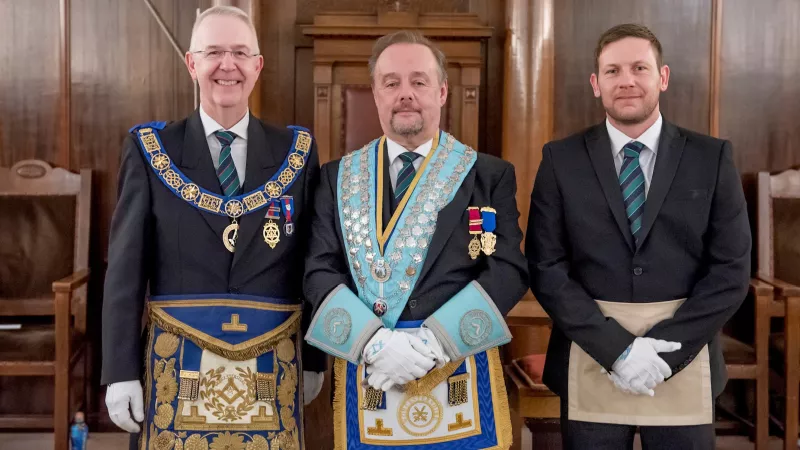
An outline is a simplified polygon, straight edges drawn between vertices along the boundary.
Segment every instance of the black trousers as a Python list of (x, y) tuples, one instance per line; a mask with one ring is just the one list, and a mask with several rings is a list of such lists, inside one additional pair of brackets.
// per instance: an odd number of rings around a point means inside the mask
[(575, 421), (568, 420), (568, 410), (567, 395), (561, 397), (561, 427), (563, 450), (629, 450), (633, 448), (634, 437), (638, 427), (643, 450), (714, 450), (715, 446), (714, 424), (689, 426), (635, 426)]

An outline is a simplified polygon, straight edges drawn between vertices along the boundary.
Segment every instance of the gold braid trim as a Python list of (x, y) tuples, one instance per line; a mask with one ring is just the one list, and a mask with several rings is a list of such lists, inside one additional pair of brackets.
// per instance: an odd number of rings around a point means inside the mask
[(498, 441), (498, 445), (485, 450), (508, 450), (513, 443), (513, 432), (510, 415), (509, 401), (504, 379), (503, 366), (502, 366), (497, 346), (486, 351), (488, 362), (492, 391), (492, 396), (494, 407), (494, 416)]
[(406, 398), (411, 396), (428, 394), (437, 386), (449, 378), (458, 368), (462, 364), (463, 360), (458, 360), (447, 364), (441, 368), (433, 370), (420, 379), (409, 383), (405, 385)]
[(333, 404), (333, 415), (334, 421), (333, 425), (334, 433), (334, 450), (347, 450), (347, 434), (346, 423), (347, 419), (346, 408), (346, 382), (347, 366), (348, 362), (344, 359), (336, 358), (334, 364), (334, 382), (335, 386)]
[(271, 350), (282, 340), (290, 337), (298, 332), (302, 315), (302, 311), (296, 311), (283, 323), (269, 332), (240, 344), (233, 345), (212, 337), (200, 331), (186, 325), (172, 317), (164, 311), (155, 307), (150, 307), (150, 319), (162, 329), (171, 333), (183, 336), (196, 344), (201, 348), (212, 352), (230, 360), (241, 361), (255, 358)]

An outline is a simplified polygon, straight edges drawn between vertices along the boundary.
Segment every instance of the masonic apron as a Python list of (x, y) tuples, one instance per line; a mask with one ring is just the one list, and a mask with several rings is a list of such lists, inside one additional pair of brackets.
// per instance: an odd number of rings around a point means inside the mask
[[(573, 341), (570, 354), (568, 388), (568, 420), (602, 423), (647, 426), (687, 426), (713, 423), (713, 404), (708, 346), (704, 346), (698, 355), (687, 367), (656, 387), (654, 397), (627, 394), (619, 391), (601, 370), (601, 366)], [(602, 301), (596, 301), (604, 315), (613, 318), (623, 327), (636, 336), (644, 336), (655, 324), (672, 317), (685, 299), (648, 303), (625, 303)]]

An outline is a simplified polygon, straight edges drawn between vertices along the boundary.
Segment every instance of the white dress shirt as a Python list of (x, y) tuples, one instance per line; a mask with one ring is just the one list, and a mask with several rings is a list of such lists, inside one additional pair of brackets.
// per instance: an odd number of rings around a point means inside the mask
[[(389, 169), (392, 188), (394, 190), (396, 187), (396, 181), (399, 174), (402, 169), (404, 162), (399, 156), (401, 154), (408, 151), (407, 149), (387, 137), (386, 139), (388, 155), (390, 163)], [(433, 139), (432, 139), (415, 148), (414, 152), (419, 154), (422, 156), (414, 160), (413, 163), (415, 170), (419, 170), (422, 163), (432, 149)]]
[(231, 145), (231, 156), (239, 178), (240, 186), (244, 185), (246, 171), (247, 139), (247, 133), (249, 122), (249, 109), (240, 121), (227, 130), (207, 114), (201, 106), (200, 109), (200, 115), (215, 170), (219, 167), (219, 159), (222, 148), (221, 144), (214, 134), (217, 131), (222, 130), (229, 131), (237, 135)]
[(623, 149), (626, 144), (632, 141), (637, 141), (641, 143), (645, 146), (640, 153), (639, 162), (641, 168), (645, 179), (645, 195), (647, 195), (652, 180), (658, 148), (659, 140), (663, 121), (660, 112), (658, 118), (659, 119), (637, 138), (631, 138), (613, 126), (607, 118), (606, 124), (611, 144), (616, 170), (618, 176), (624, 160), (624, 154)]

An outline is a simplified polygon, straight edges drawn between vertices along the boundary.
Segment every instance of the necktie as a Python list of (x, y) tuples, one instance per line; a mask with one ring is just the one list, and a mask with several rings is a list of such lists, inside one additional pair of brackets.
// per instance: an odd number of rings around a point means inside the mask
[(240, 186), (239, 178), (231, 153), (231, 144), (237, 136), (229, 131), (220, 130), (215, 132), (215, 136), (220, 143), (222, 147), (219, 158), (219, 165), (217, 170), (217, 174), (224, 196), (233, 196), (238, 193)]
[(408, 189), (416, 174), (413, 162), (418, 158), (422, 156), (418, 153), (406, 151), (398, 156), (403, 162), (403, 166), (397, 177), (394, 193), (394, 205), (399, 204), (403, 196)]
[(645, 145), (637, 141), (631, 141), (623, 147), (624, 159), (620, 170), (619, 181), (623, 197), (626, 214), (634, 240), (638, 242), (638, 234), (642, 225), (642, 218), (646, 196), (645, 191), (645, 181), (644, 174), (640, 166), (639, 159), (640, 153)]

